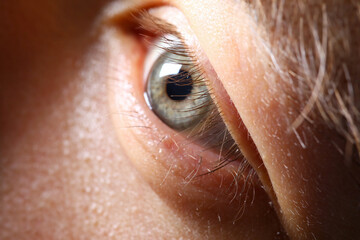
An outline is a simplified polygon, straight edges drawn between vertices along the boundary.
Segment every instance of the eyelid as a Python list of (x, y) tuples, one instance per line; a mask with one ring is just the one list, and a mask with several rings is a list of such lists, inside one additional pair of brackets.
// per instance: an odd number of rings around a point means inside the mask
[[(145, 44), (148, 48), (155, 47), (153, 46), (166, 50), (170, 48), (174, 48), (181, 49), (176, 52), (180, 53), (181, 52), (186, 55), (193, 59), (194, 63), (197, 63), (201, 59), (198, 53), (198, 49), (197, 42), (194, 38), (194, 34), (190, 33), (186, 31), (180, 31), (185, 29), (186, 24), (181, 24), (181, 30), (179, 30), (180, 26), (176, 26), (172, 23), (170, 23), (156, 16), (157, 12), (153, 9), (141, 11), (135, 15), (133, 15), (133, 21), (135, 21), (137, 25), (135, 28), (136, 34), (140, 35), (144, 40)], [(160, 44), (164, 46), (154, 44), (153, 39), (158, 39), (162, 37), (167, 39), (165, 43), (164, 41)], [(178, 41), (171, 41), (175, 38)], [(173, 42), (176, 42), (175, 46), (173, 46)], [(188, 31), (191, 29), (187, 29)]]

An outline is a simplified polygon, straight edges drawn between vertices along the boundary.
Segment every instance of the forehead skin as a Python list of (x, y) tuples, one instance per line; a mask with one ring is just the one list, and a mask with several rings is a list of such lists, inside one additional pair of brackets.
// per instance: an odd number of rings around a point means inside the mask
[[(100, 13), (111, 1), (92, 0), (64, 1), (39, 1), (35, 4), (23, 1), (0, 1), (0, 178), (0, 239), (82, 239), (181, 238), (201, 238), (195, 230), (199, 227), (193, 222), (186, 222), (156, 195), (126, 158), (116, 138), (109, 115), (106, 96), (106, 65), (104, 60), (107, 56), (98, 31)], [(356, 9), (351, 10), (351, 15), (344, 7), (344, 1), (329, 1), (329, 18), (348, 16), (349, 21), (356, 19)], [(196, 7), (196, 0), (192, 3), (177, 1), (177, 5), (187, 12), (195, 30), (201, 36), (200, 26), (195, 24), (195, 19), (198, 9), (205, 9), (205, 5)], [(214, 45), (206, 46), (203, 35), (203, 44), (224, 79), (229, 79), (220, 63), (228, 63), (228, 56), (215, 54)], [(355, 60), (349, 57), (348, 64), (350, 71), (356, 71)], [(291, 5), (283, 7), (284, 16), (291, 17)], [(271, 16), (270, 2), (263, 5), (267, 16)], [(140, 5), (147, 1), (136, 0), (126, 2)], [(350, 27), (351, 36), (359, 36), (354, 27)], [(322, 200), (317, 199), (316, 205), (321, 208)], [(120, 8), (125, 8), (125, 1), (120, 1)], [(268, 26), (262, 23), (267, 32)], [(358, 46), (352, 41), (349, 45)], [(356, 199), (351, 193), (348, 197)], [(299, 202), (306, 205), (310, 202)]]

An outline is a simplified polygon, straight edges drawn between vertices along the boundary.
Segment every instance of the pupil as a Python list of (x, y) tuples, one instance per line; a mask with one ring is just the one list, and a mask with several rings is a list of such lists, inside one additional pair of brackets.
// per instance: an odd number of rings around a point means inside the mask
[(170, 76), (167, 80), (166, 85), (166, 92), (170, 99), (179, 101), (184, 100), (187, 98), (187, 97), (191, 92), (193, 88), (193, 81), (191, 75), (186, 71), (181, 69), (179, 73), (175, 75)]

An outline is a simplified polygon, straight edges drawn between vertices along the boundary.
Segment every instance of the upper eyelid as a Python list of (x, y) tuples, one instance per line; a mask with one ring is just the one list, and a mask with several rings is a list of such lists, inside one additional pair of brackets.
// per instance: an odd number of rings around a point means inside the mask
[[(162, 49), (163, 51), (172, 52), (176, 55), (186, 56), (190, 58), (192, 67), (197, 72), (204, 78), (204, 70), (199, 59), (198, 55), (195, 50), (193, 50), (191, 45), (187, 43), (187, 40), (181, 32), (177, 30), (176, 26), (164, 20), (153, 15), (147, 10), (142, 10), (132, 14), (133, 29), (134, 33), (141, 36), (145, 42), (147, 46), (148, 50), (154, 48)], [(162, 44), (156, 45), (156, 40), (160, 40), (158, 39), (162, 39)], [(173, 36), (176, 40), (171, 39), (171, 37), (166, 38), (166, 36)], [(145, 77), (147, 71), (145, 69), (144, 76)]]
[(173, 24), (169, 23), (164, 20), (154, 16), (147, 10), (143, 10), (134, 15), (133, 13), (133, 20), (136, 21), (137, 27), (138, 28), (134, 29), (140, 32), (143, 31), (148, 36), (154, 35), (159, 36), (168, 34), (173, 35), (182, 40), (184, 40), (182, 35)]
[[(136, 9), (130, 12), (120, 15), (116, 15), (110, 18), (108, 22), (110, 26), (115, 26), (118, 30), (121, 29), (123, 33), (132, 35), (138, 40), (142, 42), (142, 46), (146, 51), (153, 46), (154, 39), (167, 35), (173, 35), (182, 42), (177, 49), (176, 54), (184, 54), (192, 59), (192, 64), (196, 66), (197, 70), (202, 72), (202, 74), (206, 72), (203, 67), (205, 65), (201, 63), (204, 58), (202, 52), (198, 48), (197, 43), (194, 43), (193, 34), (184, 34), (178, 30), (179, 28), (173, 24), (163, 19), (158, 17), (151, 13), (152, 9), (150, 8), (146, 8), (142, 9)], [(169, 51), (171, 49), (165, 49)]]
[[(166, 36), (171, 35), (180, 40), (176, 45), (181, 47), (182, 52), (194, 60), (194, 62), (197, 62), (196, 54), (187, 43), (186, 39), (182, 33), (178, 29), (176, 26), (164, 20), (153, 15), (147, 10), (143, 10), (136, 13), (137, 14), (133, 13), (132, 16), (133, 27), (132, 28), (135, 33), (143, 37), (145, 41), (152, 43), (152, 40), (157, 38)], [(176, 53), (180, 54), (179, 47)], [(171, 39), (168, 39), (168, 42), (172, 42)], [(170, 50), (169, 48), (165, 50)]]

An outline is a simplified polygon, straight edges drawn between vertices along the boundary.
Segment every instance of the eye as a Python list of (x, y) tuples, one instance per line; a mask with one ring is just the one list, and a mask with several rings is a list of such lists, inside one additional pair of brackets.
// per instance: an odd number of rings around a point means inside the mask
[(232, 162), (242, 159), (242, 155), (240, 150), (231, 135), (221, 117), (217, 107), (212, 99), (206, 77), (204, 75), (201, 66), (196, 60), (196, 55), (191, 55), (191, 51), (180, 37), (170, 34), (166, 34), (156, 39), (150, 48), (145, 59), (144, 65), (145, 91), (145, 99), (149, 107), (161, 121), (171, 128), (181, 133), (190, 141), (201, 145), (206, 150), (210, 150), (218, 154), (218, 159), (208, 171), (212, 172)]
[[(154, 48), (150, 50), (149, 56), (155, 56), (155, 60), (147, 76), (146, 95), (149, 106), (162, 121), (175, 130), (188, 130), (198, 125), (210, 112), (212, 101), (206, 85), (202, 79), (201, 73), (190, 57), (187, 53), (182, 50), (180, 55), (178, 52), (184, 48), (180, 40), (176, 36), (169, 35), (160, 38), (155, 44)], [(151, 58), (146, 61), (151, 61)]]

